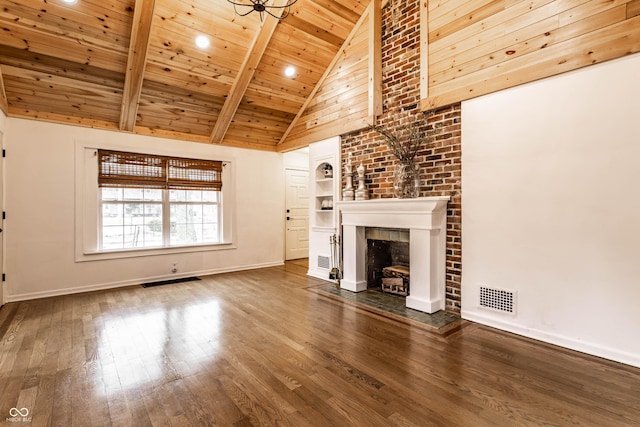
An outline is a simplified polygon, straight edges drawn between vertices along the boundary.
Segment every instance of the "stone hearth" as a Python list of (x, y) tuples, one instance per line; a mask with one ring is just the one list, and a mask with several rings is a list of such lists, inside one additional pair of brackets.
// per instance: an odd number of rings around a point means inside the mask
[(410, 199), (379, 199), (359, 201), (347, 201), (337, 202), (335, 207), (341, 212), (343, 256), (343, 277), (341, 281), (341, 288), (351, 291), (358, 292), (367, 290), (366, 255), (367, 244), (365, 234), (365, 227), (374, 227), (408, 229), (410, 233), (410, 260), (411, 282), (410, 295), (406, 297), (406, 307), (430, 313), (445, 309), (446, 231), (446, 207), (449, 196)]

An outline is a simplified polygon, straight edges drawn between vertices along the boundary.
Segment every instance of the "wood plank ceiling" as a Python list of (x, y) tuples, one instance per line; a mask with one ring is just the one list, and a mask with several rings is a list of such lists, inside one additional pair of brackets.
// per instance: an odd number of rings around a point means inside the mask
[[(8, 116), (34, 119), (194, 141), (275, 151), (291, 124), (369, 3), (357, 0), (297, 0), (288, 17), (281, 21), (266, 17), (262, 26), (257, 12), (241, 18), (227, 0), (80, 0), (75, 4), (67, 4), (61, 0), (1, 0), (0, 25), (0, 106)], [(211, 45), (205, 49), (196, 48), (195, 39), (200, 34), (208, 36)], [(297, 71), (292, 79), (283, 75), (286, 66), (295, 66)]]

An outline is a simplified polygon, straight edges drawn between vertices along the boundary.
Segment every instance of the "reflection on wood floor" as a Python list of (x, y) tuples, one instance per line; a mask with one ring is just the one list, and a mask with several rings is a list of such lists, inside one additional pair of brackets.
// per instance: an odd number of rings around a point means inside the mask
[(556, 425), (615, 426), (640, 425), (640, 370), (469, 323), (443, 332), (402, 322), (308, 290), (327, 283), (307, 276), (305, 262), (288, 262), (284, 266), (204, 277), (200, 281), (146, 288), (135, 287), (9, 304), (0, 310), (0, 334), (0, 421), (8, 425), (17, 409), (27, 408), (31, 425), (132, 425), (214, 425), (427, 426), (523, 426)]

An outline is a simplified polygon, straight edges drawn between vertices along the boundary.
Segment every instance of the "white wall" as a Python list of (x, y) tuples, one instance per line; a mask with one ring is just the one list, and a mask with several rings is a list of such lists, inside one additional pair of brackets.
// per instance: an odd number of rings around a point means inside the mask
[[(284, 259), (284, 230), (281, 212), (284, 198), (282, 154), (179, 141), (18, 119), (7, 118), (4, 146), (10, 154), (5, 161), (6, 264), (8, 299), (12, 301), (80, 291), (140, 283), (144, 281), (228, 271), (281, 264)], [(76, 262), (74, 254), (75, 206), (75, 141), (103, 144), (121, 144), (132, 151), (155, 149), (167, 150), (185, 156), (214, 155), (226, 159), (232, 158), (235, 175), (236, 204), (234, 249), (161, 255), (111, 260)], [(178, 263), (178, 275), (170, 274), (172, 263)]]
[(283, 159), (284, 167), (294, 169), (308, 170), (309, 164), (309, 147), (299, 149), (283, 153)]
[[(462, 107), (463, 165), (463, 257), (462, 314), (464, 318), (640, 367), (640, 208), (640, 78), (640, 53), (627, 57), (465, 102)], [(516, 291), (517, 303), (515, 317), (479, 308), (477, 288), (481, 285)]]

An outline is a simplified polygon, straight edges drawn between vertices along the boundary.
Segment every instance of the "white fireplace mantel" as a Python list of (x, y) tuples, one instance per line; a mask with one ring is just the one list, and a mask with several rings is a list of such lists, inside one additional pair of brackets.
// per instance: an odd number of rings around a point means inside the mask
[(341, 215), (343, 255), (343, 276), (340, 287), (350, 291), (359, 292), (367, 289), (365, 227), (375, 227), (409, 229), (410, 233), (410, 294), (406, 299), (406, 307), (430, 313), (445, 309), (446, 228), (446, 207), (449, 200), (448, 196), (408, 199), (377, 199), (358, 201), (342, 201), (335, 204)]

